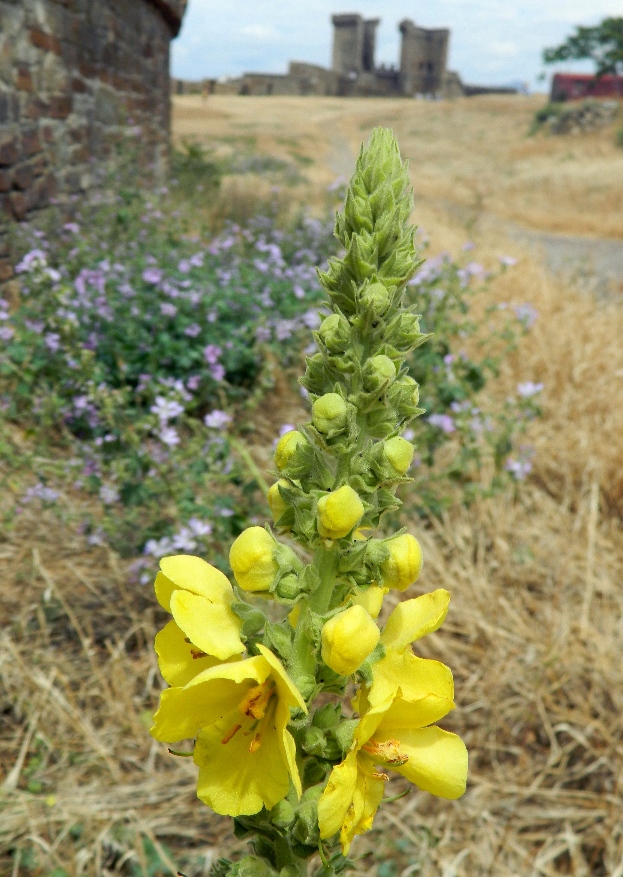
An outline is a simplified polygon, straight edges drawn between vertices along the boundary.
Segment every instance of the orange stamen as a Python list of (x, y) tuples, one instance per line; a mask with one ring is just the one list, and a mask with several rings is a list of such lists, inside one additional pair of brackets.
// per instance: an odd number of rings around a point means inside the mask
[(261, 746), (260, 734), (258, 733), (255, 737), (251, 743), (249, 747), (249, 752), (252, 754), (256, 752)]
[(228, 732), (221, 742), (223, 744), (227, 744), (235, 735), (241, 728), (241, 724), (237, 724)]

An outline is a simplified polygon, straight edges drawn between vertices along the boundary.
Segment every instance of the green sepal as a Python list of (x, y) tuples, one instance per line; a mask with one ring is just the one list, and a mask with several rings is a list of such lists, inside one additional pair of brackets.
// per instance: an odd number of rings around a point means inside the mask
[(264, 626), (266, 622), (266, 615), (258, 608), (242, 601), (234, 601), (231, 605), (232, 610), (242, 621), (241, 631), (240, 634), (242, 639), (247, 639), (258, 633)]

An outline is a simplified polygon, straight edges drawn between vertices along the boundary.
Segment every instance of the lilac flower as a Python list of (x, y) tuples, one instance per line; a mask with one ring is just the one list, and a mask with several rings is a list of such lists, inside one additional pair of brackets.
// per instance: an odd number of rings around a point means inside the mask
[(327, 188), (327, 192), (332, 192), (336, 191), (346, 184), (347, 181), (343, 175), (339, 175)]
[(512, 458), (508, 458), (504, 467), (513, 477), (516, 481), (524, 480), (527, 475), (532, 469), (532, 463), (528, 460), (519, 460)]
[(203, 351), (204, 357), (207, 363), (213, 365), (217, 364), (220, 356), (222, 353), (222, 349), (216, 345), (210, 344), (205, 347)]
[(209, 428), (216, 429), (221, 429), (228, 425), (231, 422), (232, 418), (229, 414), (221, 410), (216, 409), (205, 415), (204, 420), (205, 425)]
[(102, 528), (97, 528), (94, 532), (87, 537), (87, 544), (94, 546), (101, 546), (106, 544), (106, 539), (105, 534)]
[(47, 258), (46, 254), (43, 250), (35, 248), (26, 254), (20, 262), (15, 267), (15, 273), (30, 273), (37, 267), (43, 267), (47, 265)]
[(321, 319), (319, 315), (316, 310), (310, 309), (302, 316), (302, 320), (306, 327), (310, 329), (317, 329), (321, 323)]
[(224, 379), (225, 375), (225, 369), (222, 364), (216, 363), (210, 367), (210, 373), (215, 381), (220, 382)]
[(506, 267), (511, 267), (517, 264), (517, 259), (510, 256), (506, 255), (499, 258), (500, 264)]
[(201, 382), (201, 375), (193, 375), (188, 378), (186, 383), (186, 387), (192, 392), (197, 390)]
[(197, 543), (189, 529), (185, 527), (182, 527), (179, 532), (173, 535), (172, 540), (174, 550), (179, 552), (188, 553), (193, 552), (197, 547)]
[(516, 318), (529, 330), (534, 324), (538, 316), (538, 312), (530, 303), (526, 303), (514, 307)]
[(234, 511), (228, 508), (223, 508), (218, 511), (221, 518), (229, 518), (234, 516)]
[(98, 494), (100, 499), (104, 505), (112, 505), (118, 502), (120, 498), (119, 490), (113, 486), (105, 483), (100, 489)]
[(212, 526), (208, 522), (204, 522), (194, 517), (189, 520), (188, 525), (193, 534), (199, 537), (210, 535), (212, 532)]
[(34, 499), (38, 499), (44, 502), (53, 502), (60, 496), (59, 492), (51, 488), (47, 487), (40, 482), (26, 490), (22, 498), (22, 502), (28, 502)]
[(163, 537), (159, 540), (153, 539), (148, 540), (143, 549), (144, 554), (153, 556), (154, 558), (159, 559), (173, 552), (174, 548), (172, 541), (169, 537)]
[(204, 253), (197, 253), (192, 255), (189, 260), (189, 264), (193, 267), (203, 267), (204, 261)]
[(177, 313), (177, 307), (171, 303), (166, 302), (160, 304), (160, 311), (163, 316), (174, 317)]
[(462, 249), (465, 251), (470, 251), (474, 249), (475, 248), (475, 244), (471, 241), (467, 241), (463, 244)]
[(282, 319), (284, 320), (278, 320), (275, 324), (275, 336), (277, 340), (282, 341), (290, 338), (297, 325), (295, 320)]
[(428, 418), (428, 422), (432, 425), (437, 427), (447, 434), (449, 434), (455, 431), (455, 425), (451, 416), (447, 414), (431, 414)]
[(201, 328), (198, 324), (194, 323), (184, 329), (184, 334), (189, 337), (193, 338), (198, 336), (201, 332)]
[(415, 436), (415, 432), (413, 429), (409, 428), (402, 433), (402, 437), (407, 441), (411, 442), (414, 440)]
[(148, 268), (143, 271), (142, 276), (143, 280), (148, 283), (153, 284), (159, 284), (163, 277), (163, 270), (156, 268)]
[(544, 387), (544, 383), (536, 383), (528, 381), (517, 385), (517, 389), (518, 395), (522, 398), (529, 398), (541, 392)]
[(293, 291), (295, 297), (300, 300), (304, 298), (305, 296), (305, 292), (303, 288), (299, 285), (294, 284)]
[(10, 341), (13, 336), (14, 336), (15, 332), (13, 328), (8, 326), (2, 326), (0, 329), (0, 340), (6, 342)]
[(150, 411), (158, 416), (162, 425), (166, 424), (171, 420), (179, 416), (184, 412), (184, 408), (180, 403), (173, 399), (168, 399), (162, 396), (156, 396), (155, 404), (151, 406)]
[(218, 312), (214, 309), (207, 313), (207, 321), (210, 323), (215, 323), (218, 318)]
[(296, 429), (295, 425), (291, 423), (285, 423), (280, 427), (279, 432), (280, 437), (287, 433), (292, 431)]
[(52, 352), (56, 352), (60, 347), (60, 336), (58, 333), (48, 332), (44, 337), (46, 347)]
[(164, 444), (171, 448), (176, 446), (180, 443), (180, 439), (176, 429), (170, 426), (163, 426), (160, 430), (159, 437), (163, 444)]
[(258, 326), (255, 331), (255, 338), (258, 343), (264, 343), (270, 340), (271, 336), (271, 331), (268, 327), (262, 326)]
[(183, 259), (179, 261), (177, 268), (179, 272), (185, 274), (190, 272), (191, 268), (190, 260)]

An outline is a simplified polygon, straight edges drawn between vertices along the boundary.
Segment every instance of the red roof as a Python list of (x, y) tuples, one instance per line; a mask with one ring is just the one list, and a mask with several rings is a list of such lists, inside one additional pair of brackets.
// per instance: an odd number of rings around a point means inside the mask
[(553, 76), (550, 96), (552, 100), (558, 100), (579, 99), (589, 97), (623, 97), (623, 76), (608, 74), (599, 77), (589, 74), (558, 73)]

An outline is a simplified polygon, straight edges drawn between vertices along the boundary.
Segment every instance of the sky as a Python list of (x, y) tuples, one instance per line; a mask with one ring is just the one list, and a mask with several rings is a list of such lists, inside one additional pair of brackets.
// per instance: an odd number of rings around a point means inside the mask
[[(289, 59), (330, 66), (332, 33), (331, 14), (338, 12), (359, 12), (365, 17), (381, 17), (377, 34), (376, 63), (398, 63), (399, 51), (398, 22), (407, 17), (423, 27), (449, 27), (451, 31), (448, 68), (457, 71), (465, 83), (499, 85), (525, 81), (532, 90), (546, 90), (547, 82), (539, 82), (538, 77), (544, 68), (541, 62), (541, 49), (561, 43), (579, 24), (594, 25), (607, 16), (623, 16), (623, 0), (427, 0), (418, 4), (405, 0), (297, 0), (190, 0), (181, 31), (172, 48), (172, 76), (185, 79), (220, 78), (248, 72), (286, 73)], [(554, 70), (592, 71), (592, 66), (575, 62), (546, 68), (548, 80)]]

